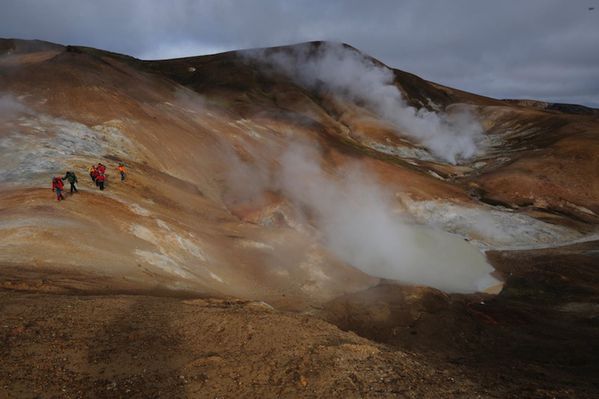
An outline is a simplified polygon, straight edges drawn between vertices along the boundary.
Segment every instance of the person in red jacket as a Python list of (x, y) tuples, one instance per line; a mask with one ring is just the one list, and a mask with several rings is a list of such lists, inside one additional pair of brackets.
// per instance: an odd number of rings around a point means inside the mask
[(104, 174), (98, 174), (96, 178), (96, 181), (100, 190), (104, 190), (104, 186), (106, 177)]
[(99, 182), (97, 180), (98, 175), (99, 177), (99, 173), (97, 169), (98, 168), (94, 168), (94, 169), (91, 173), (92, 179), (98, 188), (99, 184)]
[(59, 177), (54, 177), (52, 181), (52, 191), (56, 192), (57, 200), (58, 201), (64, 200), (64, 198), (62, 194), (63, 188), (64, 190), (64, 185), (61, 178)]

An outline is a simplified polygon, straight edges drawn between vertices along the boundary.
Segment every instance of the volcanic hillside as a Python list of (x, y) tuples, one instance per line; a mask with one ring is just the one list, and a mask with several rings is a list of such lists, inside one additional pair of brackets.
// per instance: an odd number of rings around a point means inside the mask
[[(235, 326), (238, 307), (262, 301), (278, 310), (306, 312), (386, 346), (375, 350), (362, 338), (345, 336), (326, 323), (309, 317), (307, 330), (338, 337), (363, 361), (403, 364), (396, 350), (411, 349), (465, 383), (453, 390), (444, 383), (428, 391), (404, 387), (414, 395), (468, 392), (516, 394), (528, 378), (536, 381), (530, 396), (571, 393), (569, 384), (577, 384), (581, 397), (599, 388), (591, 383), (593, 353), (597, 354), (598, 313), (597, 226), (599, 222), (599, 116), (597, 110), (560, 104), (493, 99), (445, 87), (389, 67), (347, 45), (319, 42), (169, 60), (147, 61), (91, 48), (2, 38), (0, 52), (0, 288), (57, 294), (128, 294), (218, 298), (230, 308), (222, 316)], [(485, 347), (496, 356), (525, 356), (516, 362), (532, 372), (512, 378), (515, 388), (503, 387), (494, 369), (486, 370), (477, 352)], [(58, 203), (50, 189), (51, 176), (63, 176), (68, 169), (78, 175), (80, 192)], [(368, 394), (367, 386), (354, 381), (334, 392), (335, 376), (320, 381), (319, 395)], [(99, 191), (88, 176), (88, 166), (100, 162), (108, 166), (106, 191)], [(305, 371), (283, 375), (277, 384), (293, 383), (300, 390), (311, 387)], [(30, 305), (30, 314), (17, 312), (4, 321), (9, 325), (19, 318), (41, 317), (46, 311)], [(398, 391), (384, 391), (404, 382), (392, 380), (373, 396), (396, 397)], [(233, 396), (245, 391), (240, 387), (202, 391)], [(413, 365), (432, 385), (444, 378)], [(161, 304), (141, 295), (144, 313)], [(120, 183), (116, 167), (121, 162), (127, 166), (127, 179)], [(100, 295), (98, 309), (111, 308), (112, 299)], [(509, 348), (516, 327), (523, 346)], [(297, 395), (299, 391), (263, 391), (263, 395)], [(537, 331), (554, 331), (540, 343), (533, 339)], [(539, 314), (551, 314), (555, 324), (550, 328)], [(582, 340), (590, 345), (585, 355), (577, 356)], [(257, 318), (281, 317), (259, 309)], [(363, 371), (372, 387), (377, 373)], [(15, 385), (5, 392), (30, 392)], [(468, 374), (479, 366), (480, 381)], [(295, 324), (292, 314), (280, 323)], [(572, 322), (586, 327), (571, 332)], [(181, 381), (165, 379), (166, 388)], [(40, 306), (53, 296), (38, 297)], [(449, 366), (445, 354), (458, 362)]]

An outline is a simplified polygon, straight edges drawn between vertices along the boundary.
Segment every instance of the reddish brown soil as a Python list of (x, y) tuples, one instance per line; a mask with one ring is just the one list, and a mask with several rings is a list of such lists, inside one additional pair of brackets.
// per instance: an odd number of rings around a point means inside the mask
[(280, 313), (263, 304), (233, 300), (189, 300), (141, 296), (53, 296), (0, 291), (0, 354), (3, 360), (0, 366), (0, 396), (7, 398), (150, 397), (180, 398), (185, 397), (251, 398), (278, 397), (429, 397), (448, 396), (475, 389), (469, 381), (456, 379), (451, 370), (435, 370), (420, 356), (396, 350), (339, 330), (333, 325), (309, 316)]

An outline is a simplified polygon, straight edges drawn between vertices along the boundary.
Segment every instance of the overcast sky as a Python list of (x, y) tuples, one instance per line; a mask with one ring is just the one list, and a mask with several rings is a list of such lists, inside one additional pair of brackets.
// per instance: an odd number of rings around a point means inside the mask
[(426, 79), (469, 91), (500, 98), (529, 98), (589, 105), (599, 108), (599, 0), (451, 0), (375, 1), (353, 0), (204, 0), (0, 0), (0, 37), (34, 38), (65, 44), (86, 45), (149, 59), (198, 55), (236, 49), (280, 45), (312, 40), (329, 40), (346, 42), (379, 59), (390, 66), (414, 73)]

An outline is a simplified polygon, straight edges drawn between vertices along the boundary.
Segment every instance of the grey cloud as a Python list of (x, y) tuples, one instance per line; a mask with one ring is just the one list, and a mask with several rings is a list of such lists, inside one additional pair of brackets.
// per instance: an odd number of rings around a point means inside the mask
[(90, 1), (62, 0), (4, 0), (0, 17), (0, 37), (36, 38), (67, 44), (81, 44), (148, 58), (162, 58), (294, 43), (310, 40), (330, 40), (348, 43), (394, 67), (415, 73), (428, 80), (494, 97), (524, 97), (566, 102), (581, 101), (588, 105), (599, 106), (599, 50), (599, 11), (588, 11), (588, 6), (599, 6), (599, 0), (532, 0), (524, 2), (513, 0), (498, 2), (470, 0), (397, 1), (385, 0), (367, 2), (354, 0), (321, 2), (313, 0), (295, 1), (255, 0), (241, 1), (225, 0), (181, 1), (119, 0)]

